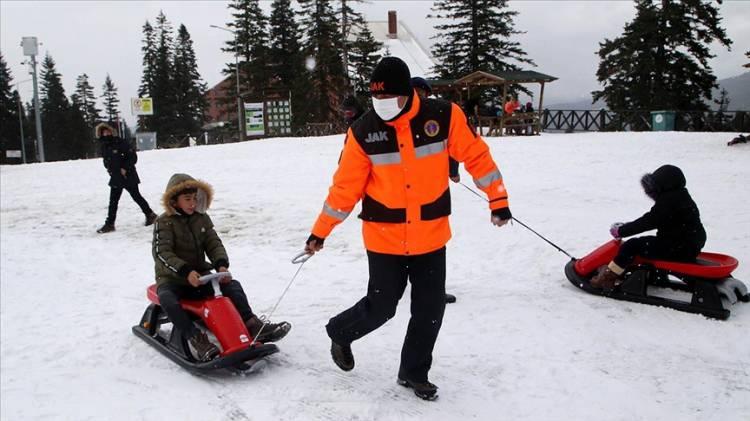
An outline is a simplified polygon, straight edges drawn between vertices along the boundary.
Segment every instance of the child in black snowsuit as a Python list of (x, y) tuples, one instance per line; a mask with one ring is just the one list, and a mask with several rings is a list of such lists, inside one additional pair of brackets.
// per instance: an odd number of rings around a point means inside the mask
[(609, 229), (612, 236), (617, 239), (634, 235), (657, 228), (657, 236), (645, 236), (629, 239), (622, 244), (617, 255), (605, 270), (599, 272), (590, 282), (594, 288), (612, 289), (625, 270), (634, 260), (637, 255), (645, 258), (693, 262), (705, 244), (706, 233), (701, 222), (698, 208), (686, 188), (686, 180), (684, 174), (678, 167), (671, 165), (663, 165), (655, 171), (642, 177), (641, 184), (646, 194), (656, 202), (651, 210), (638, 219), (628, 223), (616, 223)]

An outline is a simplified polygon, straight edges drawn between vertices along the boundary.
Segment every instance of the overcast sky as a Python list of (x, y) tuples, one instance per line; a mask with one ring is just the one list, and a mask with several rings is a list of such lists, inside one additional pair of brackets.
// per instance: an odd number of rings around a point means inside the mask
[[(184, 23), (193, 38), (200, 73), (210, 87), (220, 81), (225, 63), (235, 60), (230, 54), (221, 52), (222, 45), (232, 34), (208, 27), (212, 24), (225, 25), (231, 18), (226, 1), (15, 1), (1, 0), (0, 5), (0, 49), (11, 70), (15, 83), (29, 78), (20, 43), (22, 36), (36, 36), (42, 44), (39, 55), (50, 53), (56, 62), (68, 96), (73, 92), (76, 76), (86, 72), (99, 97), (105, 77), (108, 72), (118, 89), (123, 114), (129, 114), (129, 98), (136, 96), (141, 76), (141, 29), (146, 19), (152, 23), (161, 9), (175, 28)], [(536, 70), (560, 78), (545, 89), (545, 104), (575, 100), (590, 96), (590, 91), (600, 88), (594, 75), (598, 64), (598, 43), (607, 37), (616, 37), (635, 14), (633, 1), (510, 1), (510, 7), (520, 13), (515, 18), (516, 29), (526, 32), (515, 37), (537, 65)], [(750, 1), (726, 1), (720, 7), (724, 27), (734, 43), (730, 52), (718, 45), (712, 45), (712, 50), (717, 56), (710, 63), (719, 79), (741, 74), (747, 61), (744, 54), (750, 47)], [(426, 17), (432, 5), (432, 1), (373, 1), (356, 7), (364, 12), (367, 20), (386, 20), (388, 10), (396, 10), (399, 18), (428, 50), (432, 46), (437, 21)], [(19, 90), (24, 100), (31, 98), (31, 83), (21, 83)], [(262, 6), (268, 14), (272, 1), (261, 1)]]

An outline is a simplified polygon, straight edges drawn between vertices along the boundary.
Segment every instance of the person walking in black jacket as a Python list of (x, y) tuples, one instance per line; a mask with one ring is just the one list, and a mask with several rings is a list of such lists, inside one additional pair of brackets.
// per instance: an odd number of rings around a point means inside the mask
[(115, 221), (119, 202), (123, 189), (127, 190), (133, 199), (140, 207), (145, 216), (145, 225), (148, 226), (153, 224), (157, 217), (139, 191), (138, 186), (140, 182), (135, 166), (138, 158), (134, 149), (125, 139), (119, 137), (111, 126), (104, 122), (96, 126), (96, 135), (100, 142), (104, 166), (107, 170), (110, 176), (109, 184), (110, 188), (110, 195), (107, 219), (102, 227), (97, 230), (98, 233), (106, 233), (115, 231)]
[(617, 255), (607, 268), (596, 275), (590, 282), (594, 288), (612, 289), (625, 270), (634, 260), (637, 255), (646, 258), (691, 262), (695, 260), (706, 242), (706, 233), (701, 222), (698, 208), (686, 188), (686, 179), (680, 168), (672, 165), (663, 165), (655, 171), (642, 177), (641, 184), (646, 194), (656, 202), (651, 210), (638, 219), (628, 223), (616, 223), (611, 226), (610, 233), (616, 239), (627, 237), (657, 228), (657, 236), (645, 236), (629, 239), (622, 244)]

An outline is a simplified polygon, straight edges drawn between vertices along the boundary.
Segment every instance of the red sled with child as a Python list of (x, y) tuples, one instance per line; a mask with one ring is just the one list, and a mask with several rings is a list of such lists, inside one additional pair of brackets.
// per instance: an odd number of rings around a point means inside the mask
[[(729, 317), (731, 305), (739, 301), (750, 302), (750, 296), (746, 287), (742, 282), (732, 277), (732, 272), (739, 266), (736, 258), (722, 254), (701, 252), (706, 240), (706, 232), (702, 224), (698, 207), (686, 189), (686, 179), (681, 169), (673, 165), (663, 165), (652, 173), (645, 174), (640, 181), (644, 191), (655, 203), (649, 211), (636, 220), (626, 223), (616, 223), (611, 226), (610, 233), (615, 239), (603, 245), (581, 259), (574, 259), (565, 266), (566, 277), (576, 286), (588, 292), (618, 299), (668, 307), (723, 320)], [(664, 287), (690, 294), (690, 299), (681, 300), (676, 296), (661, 296), (655, 293)], [(656, 229), (656, 235), (633, 237), (624, 242), (620, 239)]]
[[(202, 284), (212, 283), (216, 296), (200, 300), (181, 300), (180, 304), (192, 317), (193, 321), (202, 331), (211, 333), (220, 345), (220, 353), (212, 359), (205, 361), (199, 360), (190, 349), (186, 334), (175, 325), (168, 332), (162, 327), (172, 324), (160, 304), (155, 283), (147, 288), (147, 297), (151, 303), (146, 309), (139, 324), (132, 328), (133, 333), (173, 361), (190, 371), (198, 373), (212, 372), (222, 369), (237, 372), (250, 372), (260, 367), (256, 364), (265, 357), (279, 351), (278, 346), (257, 341), (251, 335), (235, 307), (229, 298), (222, 296), (218, 282), (220, 277), (231, 276), (227, 272), (207, 275), (200, 278)], [(256, 337), (263, 333), (259, 332)]]
[[(649, 259), (637, 257), (634, 263), (626, 269), (619, 282), (612, 289), (598, 288), (591, 285), (590, 280), (616, 256), (621, 245), (621, 240), (611, 240), (581, 259), (571, 260), (565, 267), (565, 275), (573, 285), (587, 292), (620, 300), (667, 307), (681, 311), (702, 314), (708, 317), (724, 320), (730, 317), (730, 307), (739, 301), (749, 303), (750, 297), (747, 288), (741, 281), (732, 277), (732, 272), (739, 266), (736, 258), (724, 254), (703, 252), (691, 263)], [(683, 294), (666, 294), (657, 292), (664, 288), (683, 292)], [(685, 293), (691, 294), (688, 299), (682, 299)]]

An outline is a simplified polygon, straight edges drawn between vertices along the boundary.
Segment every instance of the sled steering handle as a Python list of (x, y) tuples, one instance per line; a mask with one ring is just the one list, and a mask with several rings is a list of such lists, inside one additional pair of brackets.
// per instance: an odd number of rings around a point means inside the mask
[(219, 280), (227, 276), (231, 278), (231, 272), (218, 272), (216, 273), (210, 274), (199, 277), (199, 281), (202, 285), (206, 284), (210, 282), (212, 285), (214, 291), (215, 297), (221, 297), (222, 295), (221, 290), (219, 284)]

